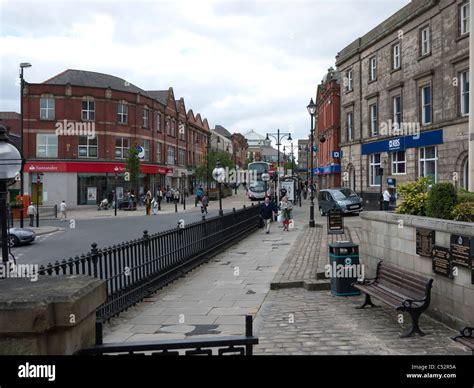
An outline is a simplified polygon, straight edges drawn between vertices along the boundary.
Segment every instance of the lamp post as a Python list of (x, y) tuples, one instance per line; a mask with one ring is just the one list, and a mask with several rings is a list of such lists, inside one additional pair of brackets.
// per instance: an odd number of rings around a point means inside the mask
[[(23, 121), (23, 104), (24, 84), (25, 86), (24, 77), (24, 69), (33, 66), (29, 63), (20, 63), (20, 122), (20, 153), (23, 154), (23, 134), (24, 128)], [(20, 171), (20, 193), (22, 206), (20, 210), (20, 227), (23, 228), (24, 226), (24, 221), (23, 219), (24, 215), (23, 211), (24, 211), (23, 203), (24, 187), (24, 182), (23, 167)]]
[(7, 134), (7, 128), (3, 126), (0, 126), (0, 209), (2, 245), (2, 259), (3, 263), (8, 262), (8, 254), (7, 209), (7, 186), (13, 183), (15, 178), (22, 169), (23, 165), (23, 160), (21, 152), (12, 143)]
[(311, 117), (311, 121), (310, 144), (311, 156), (310, 179), (311, 194), (310, 199), (310, 216), (309, 227), (315, 227), (314, 212), (314, 177), (313, 165), (314, 161), (313, 151), (314, 137), (314, 117), (316, 110), (316, 106), (312, 98), (311, 99), (309, 104), (307, 107), (308, 112)]
[(225, 180), (225, 170), (222, 166), (220, 160), (217, 160), (216, 165), (212, 173), (213, 178), (218, 182), (219, 194), (219, 215), (223, 217), (222, 200), (222, 195), (221, 186), (222, 184)]
[(278, 157), (277, 161), (278, 165), (277, 178), (277, 207), (279, 204), (280, 198), (279, 187), (280, 165), (280, 149), (281, 141), (288, 137), (287, 141), (292, 141), (291, 134), (289, 133), (281, 133), (279, 128), (276, 133), (267, 133), (266, 136), (266, 141), (270, 141), (270, 137), (271, 137), (276, 140), (276, 142), (278, 153)]
[(182, 198), (183, 210), (186, 210), (185, 186), (186, 173), (182, 173)]

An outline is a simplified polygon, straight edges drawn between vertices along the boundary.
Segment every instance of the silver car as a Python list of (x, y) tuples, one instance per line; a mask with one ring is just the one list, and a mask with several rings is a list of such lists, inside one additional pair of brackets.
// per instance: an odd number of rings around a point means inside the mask
[(344, 214), (353, 213), (360, 213), (363, 209), (363, 201), (355, 192), (348, 188), (335, 188), (333, 189), (321, 189), (318, 195), (318, 203), (320, 214), (323, 216), (327, 214), (330, 209), (340, 209)]
[[(23, 244), (30, 243), (35, 241), (36, 236), (33, 230), (26, 228), (10, 228), (8, 231), (8, 246), (13, 247), (18, 246)], [(0, 238), (1, 241), (1, 235)]]

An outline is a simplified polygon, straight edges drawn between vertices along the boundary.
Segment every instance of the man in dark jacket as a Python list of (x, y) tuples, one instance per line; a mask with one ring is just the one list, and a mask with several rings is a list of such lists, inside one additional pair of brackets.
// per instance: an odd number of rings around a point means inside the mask
[(264, 226), (266, 234), (270, 234), (270, 223), (275, 216), (277, 212), (276, 205), (272, 202), (271, 202), (269, 197), (266, 197), (264, 203), (261, 208), (261, 216), (264, 222)]

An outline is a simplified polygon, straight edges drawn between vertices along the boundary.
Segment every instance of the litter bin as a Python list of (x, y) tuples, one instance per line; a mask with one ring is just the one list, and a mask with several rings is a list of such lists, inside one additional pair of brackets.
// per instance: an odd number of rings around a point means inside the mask
[(351, 286), (356, 282), (358, 277), (364, 275), (360, 273), (361, 269), (359, 262), (359, 246), (351, 242), (336, 242), (329, 245), (330, 280), (331, 290), (331, 294), (338, 296), (347, 296), (360, 295), (360, 291)]

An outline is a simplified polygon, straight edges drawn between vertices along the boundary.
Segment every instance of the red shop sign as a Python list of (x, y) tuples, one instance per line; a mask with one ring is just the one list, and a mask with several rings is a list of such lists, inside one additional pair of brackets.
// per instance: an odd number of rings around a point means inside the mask
[[(24, 167), (24, 172), (34, 173), (41, 172), (52, 172), (59, 173), (74, 172), (95, 173), (125, 173), (126, 168), (124, 163), (112, 163), (108, 162), (104, 163), (96, 162), (27, 162)], [(150, 165), (143, 165), (141, 167), (141, 172), (147, 174), (166, 174), (169, 169), (165, 167)]]

